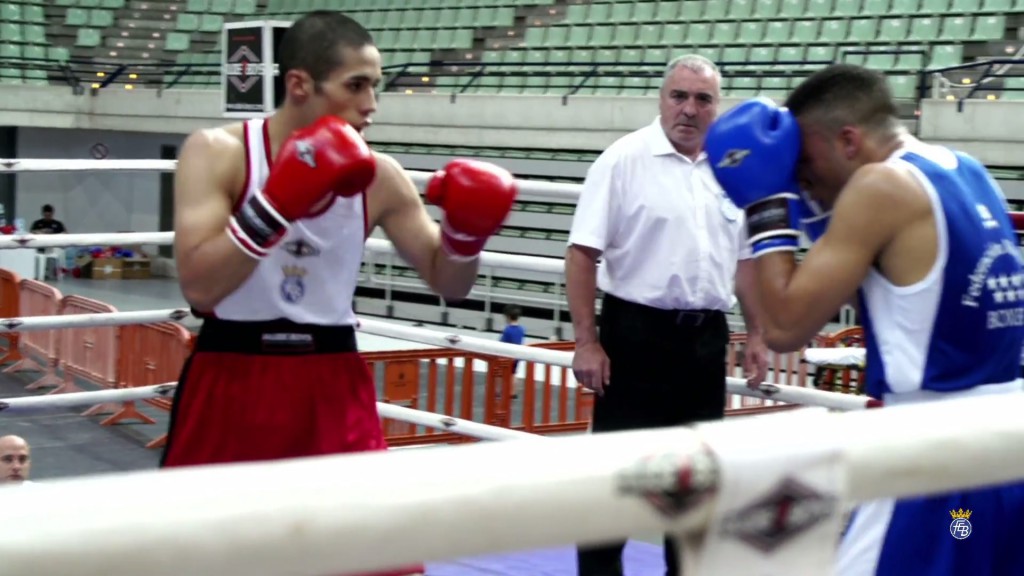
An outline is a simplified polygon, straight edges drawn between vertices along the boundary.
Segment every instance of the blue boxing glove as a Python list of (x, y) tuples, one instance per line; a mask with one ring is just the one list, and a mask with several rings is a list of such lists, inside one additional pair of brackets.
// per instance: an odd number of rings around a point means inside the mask
[(787, 109), (779, 107), (769, 99), (758, 97), (744, 102), (727, 111), (710, 126), (706, 137), (705, 148), (715, 177), (734, 204), (745, 210), (747, 219), (748, 241), (754, 257), (777, 251), (795, 251), (799, 248), (800, 226), (800, 198), (796, 175), (796, 170), (801, 151), (801, 135), (796, 119)]

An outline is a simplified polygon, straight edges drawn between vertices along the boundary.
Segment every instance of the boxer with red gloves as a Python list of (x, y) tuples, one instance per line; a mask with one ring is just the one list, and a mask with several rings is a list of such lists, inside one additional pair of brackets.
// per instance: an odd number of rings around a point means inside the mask
[[(175, 178), (175, 261), (183, 297), (204, 320), (192, 356), (186, 361), (177, 389), (162, 466), (171, 467), (386, 450), (372, 373), (356, 347), (354, 301), (366, 238), (379, 227), (401, 256), (437, 294), (448, 300), (464, 299), (477, 281), (480, 255), (488, 238), (499, 230), (516, 201), (516, 183), (507, 171), (489, 162), (454, 160), (430, 178), (426, 198), (444, 211), (440, 224), (432, 219), (419, 192), (398, 161), (370, 149), (363, 136), (377, 105), (375, 87), (381, 82), (380, 55), (364, 27), (340, 13), (317, 11), (298, 18), (284, 35), (277, 50), (285, 100), (272, 116), (192, 133), (181, 148)], [(389, 571), (389, 575), (420, 574), (423, 566), (408, 566)]]

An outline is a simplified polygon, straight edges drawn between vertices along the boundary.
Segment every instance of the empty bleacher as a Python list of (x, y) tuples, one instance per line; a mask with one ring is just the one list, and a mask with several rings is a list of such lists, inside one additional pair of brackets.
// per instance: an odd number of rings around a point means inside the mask
[[(981, 59), (1014, 55), (1019, 49), (1018, 30), (1024, 17), (1024, 0), (654, 0), (650, 1), (480, 0), (10, 0), (0, 3), (0, 79), (5, 82), (65, 82), (64, 74), (55, 65), (47, 68), (23, 59), (176, 64), (178, 68), (160, 74), (147, 69), (117, 81), (157, 87), (176, 80), (178, 88), (219, 88), (219, 33), (224, 22), (248, 19), (292, 19), (312, 9), (335, 9), (348, 13), (372, 30), (391, 74), (391, 90), (523, 94), (648, 95), (657, 90), (659, 69), (671, 56), (687, 50), (704, 54), (723, 66), (725, 95), (783, 95), (810, 70), (828, 61), (858, 62), (887, 72), (898, 97), (914, 100), (919, 83), (917, 72)], [(977, 97), (1001, 97), (1000, 89), (1024, 87), (1022, 79), (1008, 77), (986, 84)], [(970, 84), (978, 69), (951, 74), (949, 89)], [(1006, 98), (1024, 99), (1024, 91), (1005, 91)]]

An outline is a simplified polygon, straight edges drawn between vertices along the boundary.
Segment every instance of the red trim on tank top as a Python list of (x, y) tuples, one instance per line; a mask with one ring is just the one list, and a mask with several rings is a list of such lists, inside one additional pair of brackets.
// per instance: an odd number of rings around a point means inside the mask
[(268, 170), (272, 165), (272, 154), (271, 143), (269, 133), (269, 119), (263, 119), (262, 133), (265, 157)]
[(368, 238), (370, 233), (368, 213), (368, 203), (367, 194), (365, 191), (361, 193), (362, 199), (363, 214), (364, 230), (364, 242)]
[(247, 196), (248, 187), (251, 180), (250, 167), (251, 163), (250, 158), (250, 143), (248, 125), (248, 121), (243, 124), (243, 139), (245, 164), (244, 169), (245, 174), (242, 187), (241, 192), (235, 200), (232, 210), (232, 212), (237, 212), (241, 207)]

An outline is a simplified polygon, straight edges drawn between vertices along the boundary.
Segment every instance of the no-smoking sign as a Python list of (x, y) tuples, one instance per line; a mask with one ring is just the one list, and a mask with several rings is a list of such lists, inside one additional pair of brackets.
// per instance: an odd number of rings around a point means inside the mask
[(93, 158), (99, 160), (104, 159), (109, 155), (109, 150), (107, 146), (102, 143), (96, 143), (90, 148), (90, 152)]

